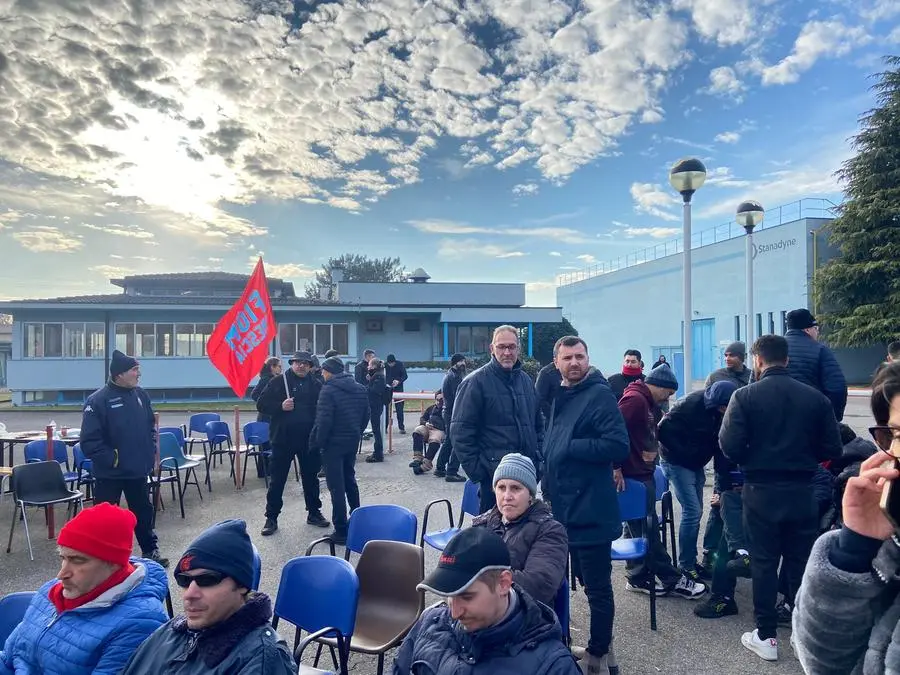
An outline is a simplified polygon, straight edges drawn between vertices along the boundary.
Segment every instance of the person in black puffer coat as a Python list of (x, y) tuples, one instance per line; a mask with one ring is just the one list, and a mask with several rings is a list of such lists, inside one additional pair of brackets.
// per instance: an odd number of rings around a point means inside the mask
[(368, 362), (367, 377), (367, 387), (370, 410), (371, 426), (374, 438), (373, 454), (366, 457), (365, 461), (369, 463), (384, 461), (383, 450), (383, 432), (381, 424), (381, 413), (390, 397), (391, 391), (386, 382), (384, 364), (379, 358), (373, 358)]
[(563, 581), (568, 560), (568, 539), (565, 528), (553, 518), (549, 505), (536, 498), (537, 482), (533, 465), (529, 459), (516, 452), (503, 457), (493, 477), (497, 506), (473, 519), (473, 527), (486, 527), (503, 538), (510, 552), (514, 582), (523, 588), (536, 599), (551, 607)]
[(450, 430), (453, 446), (462, 465), (470, 479), (480, 485), (481, 512), (486, 512), (495, 505), (492, 481), (493, 474), (504, 454), (518, 452), (530, 458), (540, 474), (542, 461), (541, 446), (543, 435), (543, 422), (535, 393), (534, 384), (519, 360), (519, 338), (516, 329), (511, 326), (499, 326), (494, 332), (491, 348), (493, 356), (489, 362), (466, 377), (460, 385), (455, 399)]
[(787, 367), (791, 377), (820, 391), (830, 400), (837, 422), (842, 420), (848, 396), (846, 379), (836, 358), (829, 348), (818, 341), (819, 328), (816, 320), (808, 310), (806, 308), (789, 311), (786, 318), (788, 330), (783, 334), (788, 343), (789, 357)]
[(832, 492), (832, 501), (834, 505), (833, 517), (829, 525), (831, 529), (843, 527), (843, 522), (841, 506), (845, 489), (849, 479), (859, 475), (861, 464), (879, 450), (872, 441), (858, 437), (852, 429), (846, 424), (841, 424), (840, 427), (843, 446), (842, 456), (831, 462), (828, 468), (834, 478)]

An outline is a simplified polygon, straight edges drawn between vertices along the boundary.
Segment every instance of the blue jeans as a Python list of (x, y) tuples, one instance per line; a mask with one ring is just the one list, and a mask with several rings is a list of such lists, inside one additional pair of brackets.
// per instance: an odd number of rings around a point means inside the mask
[(703, 490), (706, 479), (704, 469), (694, 470), (661, 461), (660, 465), (668, 480), (676, 498), (681, 505), (682, 511), (678, 532), (678, 561), (679, 567), (685, 570), (695, 570), (697, 562), (697, 545), (703, 508)]

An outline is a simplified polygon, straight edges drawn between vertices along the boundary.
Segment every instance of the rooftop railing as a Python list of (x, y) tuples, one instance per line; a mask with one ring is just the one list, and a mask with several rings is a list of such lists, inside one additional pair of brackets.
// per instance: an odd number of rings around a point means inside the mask
[[(566, 286), (595, 277), (681, 253), (683, 249), (683, 237), (659, 243), (605, 262), (595, 263), (580, 270), (557, 275), (557, 286)], [(834, 218), (837, 205), (825, 198), (806, 198), (766, 210), (763, 222), (756, 231), (775, 227), (806, 218)], [(691, 250), (747, 235), (742, 227), (733, 221), (718, 226), (691, 233)]]

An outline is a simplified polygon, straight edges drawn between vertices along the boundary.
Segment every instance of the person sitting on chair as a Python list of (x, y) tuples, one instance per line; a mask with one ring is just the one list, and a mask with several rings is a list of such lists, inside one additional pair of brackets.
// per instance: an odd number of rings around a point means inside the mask
[(420, 424), (413, 430), (413, 460), (410, 465), (415, 475), (420, 475), (431, 470), (433, 466), (432, 461), (437, 454), (445, 437), (445, 421), (443, 415), (444, 402), (442, 390), (436, 390), (435, 395), (435, 403), (427, 408), (423, 413), (420, 419)]
[(554, 607), (554, 599), (564, 579), (568, 557), (568, 537), (564, 526), (554, 519), (549, 506), (536, 497), (537, 481), (534, 465), (530, 459), (518, 453), (511, 453), (503, 457), (494, 473), (493, 479), (497, 505), (473, 521), (473, 527), (485, 527), (502, 537), (510, 550), (513, 581), (545, 605)]
[(216, 673), (234, 675), (296, 675), (297, 669), (286, 644), (271, 626), (272, 603), (266, 594), (249, 591), (253, 583), (254, 554), (244, 520), (226, 520), (206, 529), (188, 547), (176, 566), (175, 579), (182, 592), (184, 614), (176, 617), (154, 632), (133, 655), (121, 675), (156, 675), (160, 673)]
[(425, 611), (404, 639), (393, 665), (393, 675), (451, 675), (459, 672), (460, 664), (465, 663), (466, 673), (540, 673), (544, 675), (581, 675), (576, 661), (563, 642), (560, 625), (552, 609), (540, 603), (514, 582), (509, 550), (501, 538), (484, 527), (472, 527), (464, 530), (451, 539), (441, 556), (437, 567), (417, 588), (443, 597), (447, 601)]
[(42, 673), (46, 675), (117, 675), (134, 652), (167, 618), (163, 605), (167, 590), (166, 573), (156, 562), (131, 556), (136, 518), (132, 512), (102, 501), (94, 507), (83, 510), (61, 528), (57, 540), (61, 566), (57, 577), (43, 585), (33, 597), (23, 619), (8, 638), (0, 653), (0, 674)]

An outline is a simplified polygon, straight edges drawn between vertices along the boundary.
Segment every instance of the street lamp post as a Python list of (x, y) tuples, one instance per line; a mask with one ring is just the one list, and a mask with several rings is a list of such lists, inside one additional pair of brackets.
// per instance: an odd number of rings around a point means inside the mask
[(702, 187), (706, 178), (706, 168), (700, 160), (695, 158), (688, 158), (677, 161), (672, 167), (669, 176), (670, 184), (683, 197), (683, 350), (684, 378), (683, 389), (685, 396), (692, 391), (692, 299), (691, 276), (692, 271), (691, 252), (691, 199), (695, 191)]
[(738, 207), (736, 213), (736, 222), (745, 229), (747, 235), (746, 244), (746, 307), (747, 315), (746, 324), (747, 342), (748, 348), (752, 345), (755, 338), (754, 333), (753, 279), (753, 255), (754, 251), (753, 234), (755, 227), (761, 224), (764, 218), (764, 209), (758, 202), (749, 200), (741, 203)]

